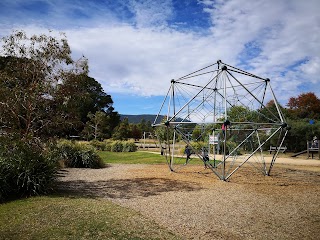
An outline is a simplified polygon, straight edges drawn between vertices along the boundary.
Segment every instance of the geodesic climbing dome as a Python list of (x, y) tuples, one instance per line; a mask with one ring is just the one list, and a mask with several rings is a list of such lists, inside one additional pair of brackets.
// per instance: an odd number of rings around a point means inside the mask
[[(164, 129), (165, 136), (161, 141), (163, 148), (162, 152), (165, 156), (171, 170), (176, 171), (189, 163), (176, 156), (182, 153), (177, 152), (175, 148), (177, 141), (183, 141), (193, 153), (201, 159), (206, 167), (211, 169), (221, 180), (227, 180), (246, 162), (265, 175), (269, 175), (287, 133), (288, 127), (272, 89), (268, 78), (263, 78), (229, 65), (219, 60), (218, 62), (179, 78), (171, 80), (171, 85), (152, 126)], [(273, 153), (271, 161), (267, 165), (263, 152), (271, 144), (277, 148)]]

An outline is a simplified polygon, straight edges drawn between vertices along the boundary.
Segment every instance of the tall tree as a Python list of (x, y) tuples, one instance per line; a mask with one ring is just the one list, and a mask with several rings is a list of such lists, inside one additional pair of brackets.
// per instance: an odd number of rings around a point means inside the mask
[(138, 128), (137, 124), (130, 124), (131, 133), (131, 137), (135, 139), (135, 140), (139, 140), (141, 138), (142, 134), (141, 130)]
[(310, 92), (306, 93), (302, 93), (297, 97), (291, 97), (289, 100), (287, 105), (289, 109), (289, 113), (291, 113), (293, 117), (301, 118), (301, 119), (305, 118), (316, 119), (320, 119), (320, 100), (314, 93)]
[(106, 113), (99, 111), (94, 114), (91, 113), (91, 111), (88, 115), (89, 120), (88, 120), (84, 129), (85, 134), (88, 135), (89, 139), (92, 135), (95, 140), (98, 138), (103, 137), (103, 132), (102, 132), (104, 121), (105, 121)]
[(120, 140), (127, 140), (130, 136), (130, 128), (128, 120), (128, 118), (124, 118), (121, 122), (117, 127), (112, 137), (115, 139)]
[(45, 35), (35, 35), (28, 37), (23, 31), (15, 31), (10, 36), (2, 38), (2, 56), (0, 56), (0, 131), (13, 132), (18, 133), (23, 137), (30, 135), (43, 136), (78, 134), (83, 128), (89, 112), (96, 113), (94, 112), (101, 111), (107, 114), (113, 129), (119, 121), (119, 117), (112, 107), (113, 102), (110, 95), (106, 94), (99, 83), (92, 78), (88, 77), (88, 68), (87, 59), (83, 57), (75, 62), (71, 57), (71, 51), (66, 39), (63, 34), (58, 37), (54, 37)]
[(114, 110), (112, 106), (113, 102), (111, 96), (105, 93), (100, 83), (95, 80), (95, 79), (84, 74), (74, 75), (76, 74), (69, 74), (64, 82), (59, 86), (59, 90), (57, 94), (62, 96), (62, 101), (64, 101), (64, 104), (70, 107), (70, 109), (74, 108), (80, 115), (82, 123), (87, 121), (87, 116), (89, 112), (94, 113), (98, 111), (102, 111), (108, 114)]
[(38, 134), (52, 122), (51, 117), (55, 112), (51, 105), (54, 93), (59, 82), (63, 80), (64, 73), (73, 71), (80, 72), (87, 72), (87, 61), (79, 61), (79, 66), (72, 60), (70, 48), (64, 35), (59, 38), (43, 35), (34, 35), (29, 37), (23, 32), (16, 31), (12, 35), (2, 38), (3, 57), (1, 58), (0, 69), (0, 104), (1, 126), (3, 130), (19, 132), (23, 136)]
[(110, 138), (112, 130), (120, 123), (120, 117), (118, 113), (114, 111), (113, 102), (111, 96), (105, 93), (100, 83), (98, 83), (95, 79), (83, 74), (78, 75), (70, 74), (69, 75), (64, 83), (60, 85), (57, 94), (57, 98), (60, 104), (59, 105), (63, 113), (63, 117), (70, 120), (67, 122), (72, 122), (74, 127), (73, 130), (78, 134), (83, 130), (84, 126), (89, 119), (88, 116), (89, 113), (95, 114), (97, 112), (102, 112), (106, 114), (107, 119), (104, 120), (108, 122), (109, 126), (104, 126), (108, 128), (106, 133)]

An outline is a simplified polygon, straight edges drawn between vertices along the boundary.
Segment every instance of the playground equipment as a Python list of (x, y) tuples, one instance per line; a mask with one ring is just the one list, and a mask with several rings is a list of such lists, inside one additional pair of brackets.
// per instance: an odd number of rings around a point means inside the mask
[[(165, 129), (166, 135), (165, 140), (161, 141), (160, 146), (165, 145), (164, 152), (170, 171), (177, 171), (188, 163), (177, 157), (180, 153), (175, 148), (178, 139), (182, 140), (203, 163), (208, 168), (221, 180), (227, 180), (246, 162), (265, 175), (269, 175), (281, 148), (286, 135), (289, 128), (278, 104), (268, 78), (263, 78), (227, 64), (220, 60), (215, 63), (179, 78), (171, 80), (171, 84), (153, 124), (154, 127)], [(263, 154), (263, 148), (271, 139), (278, 150), (273, 152), (271, 163), (267, 166)]]
[(303, 154), (307, 153), (308, 158), (310, 158), (310, 153), (311, 155), (312, 160), (314, 158), (314, 154), (318, 153), (318, 159), (320, 159), (320, 151), (318, 139), (317, 141), (313, 140), (311, 141), (307, 141), (307, 149), (300, 152), (296, 153), (290, 157), (295, 157), (300, 155)]

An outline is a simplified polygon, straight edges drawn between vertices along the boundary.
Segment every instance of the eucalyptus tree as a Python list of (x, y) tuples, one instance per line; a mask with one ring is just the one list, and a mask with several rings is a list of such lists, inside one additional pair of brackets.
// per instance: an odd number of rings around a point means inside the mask
[(105, 122), (106, 117), (106, 113), (101, 111), (98, 111), (94, 114), (90, 112), (88, 115), (89, 120), (86, 123), (86, 125), (82, 133), (88, 139), (94, 138), (96, 140), (104, 137), (103, 130)]
[(103, 122), (100, 128), (103, 138), (108, 138), (111, 136), (113, 129), (120, 123), (120, 117), (118, 113), (114, 111), (112, 97), (106, 93), (104, 91), (100, 83), (93, 78), (83, 74), (73, 75), (75, 74), (69, 74), (64, 83), (60, 85), (56, 95), (56, 99), (61, 112), (60, 118), (74, 127), (70, 128), (67, 125), (65, 129), (69, 131), (64, 134), (70, 135), (79, 134), (81, 131), (86, 137), (92, 123), (87, 122), (92, 118), (90, 114), (94, 115), (98, 112), (104, 113)]
[(88, 112), (94, 114), (99, 111), (105, 112), (108, 125), (108, 135), (110, 136), (112, 131), (119, 122), (119, 118), (118, 113), (114, 111), (112, 97), (105, 93), (100, 83), (88, 76), (88, 65), (87, 60), (84, 56), (77, 60), (73, 60), (71, 56), (71, 50), (65, 35), (61, 34), (54, 36), (44, 34), (29, 36), (23, 31), (15, 31), (9, 36), (2, 38), (2, 49), (0, 59), (0, 131), (8, 133), (12, 132), (19, 133), (21, 137), (32, 136), (39, 136), (43, 137), (58, 136), (79, 135), (88, 120)]
[(15, 31), (9, 36), (2, 38), (2, 47), (0, 67), (0, 126), (2, 131), (19, 133), (23, 139), (28, 136), (39, 136), (44, 132), (48, 132), (48, 129), (59, 122), (60, 115), (55, 97), (60, 85), (72, 74), (86, 74), (88, 71), (87, 59), (82, 58), (75, 62), (71, 57), (71, 51), (64, 33), (58, 36), (34, 35), (30, 37), (23, 31)]

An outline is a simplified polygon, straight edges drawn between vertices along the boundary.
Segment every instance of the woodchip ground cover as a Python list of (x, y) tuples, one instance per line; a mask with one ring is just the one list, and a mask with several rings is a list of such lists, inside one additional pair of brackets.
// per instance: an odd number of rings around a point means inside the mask
[[(44, 239), (73, 239), (201, 239), (318, 239), (320, 232), (320, 161), (288, 160), (277, 162), (270, 177), (263, 176), (248, 165), (244, 167), (227, 182), (220, 181), (208, 170), (203, 169), (201, 164), (188, 166), (175, 173), (171, 173), (159, 155), (142, 160), (137, 164), (118, 164), (115, 155), (113, 162), (103, 169), (64, 169), (61, 174), (57, 188), (58, 195), (15, 201), (0, 205), (0, 236), (6, 236), (6, 239)], [(163, 163), (157, 164), (159, 156)], [(156, 158), (154, 164), (145, 164), (153, 162), (152, 158)], [(137, 159), (140, 153), (136, 153), (134, 159)], [(120, 159), (127, 158), (124, 154)]]

